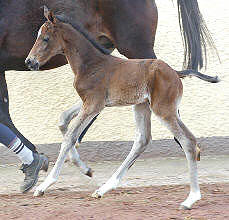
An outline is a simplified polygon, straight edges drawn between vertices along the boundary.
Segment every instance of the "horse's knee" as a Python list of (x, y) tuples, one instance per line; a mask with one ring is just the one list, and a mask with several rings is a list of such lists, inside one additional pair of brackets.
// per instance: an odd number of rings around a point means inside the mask
[(135, 153), (137, 154), (140, 154), (144, 152), (148, 144), (150, 143), (151, 137), (141, 136), (136, 142), (136, 147), (135, 151), (136, 149)]
[(58, 125), (59, 129), (62, 133), (66, 132), (68, 125), (68, 123), (67, 118), (68, 120), (66, 112), (64, 112), (60, 115), (59, 124)]

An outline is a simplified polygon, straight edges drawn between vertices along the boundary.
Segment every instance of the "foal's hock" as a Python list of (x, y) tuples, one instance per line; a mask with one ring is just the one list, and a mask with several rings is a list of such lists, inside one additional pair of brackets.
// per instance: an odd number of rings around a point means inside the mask
[[(40, 29), (38, 37), (26, 60), (26, 62), (30, 69), (34, 70), (45, 64), (49, 59), (57, 54), (63, 54), (67, 59), (75, 75), (74, 86), (82, 101), (77, 107), (77, 112), (72, 114), (72, 118), (76, 116), (76, 120), (71, 128), (65, 129), (64, 134), (64, 138), (58, 158), (51, 172), (42, 184), (38, 186), (34, 194), (36, 196), (42, 195), (46, 189), (57, 181), (62, 166), (69, 150), (73, 149), (76, 144), (79, 137), (84, 130), (105, 107), (132, 105), (135, 113), (136, 131), (136, 137), (132, 148), (128, 156), (118, 169), (106, 183), (93, 193), (93, 197), (100, 197), (110, 190), (117, 187), (122, 177), (144, 150), (151, 140), (151, 113), (154, 112), (163, 122), (181, 144), (185, 152), (188, 163), (190, 179), (190, 192), (188, 198), (181, 204), (181, 208), (190, 209), (193, 203), (201, 198), (197, 177), (197, 163), (196, 161), (199, 157), (199, 150), (196, 139), (183, 123), (178, 114), (178, 106), (182, 96), (183, 88), (180, 78), (190, 74), (198, 77), (200, 73), (192, 71), (188, 72), (178, 72), (174, 70), (164, 62), (160, 60), (150, 59), (125, 60), (112, 56), (92, 39), (87, 34), (82, 28), (59, 17), (54, 16), (52, 12), (45, 8), (45, 16), (48, 20)], [(217, 78), (211, 77), (201, 74), (201, 79), (212, 82), (216, 82)]]

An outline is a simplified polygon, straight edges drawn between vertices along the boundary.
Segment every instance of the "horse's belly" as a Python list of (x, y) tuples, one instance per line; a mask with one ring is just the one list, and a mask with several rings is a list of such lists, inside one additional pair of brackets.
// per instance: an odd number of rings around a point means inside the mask
[(136, 89), (135, 87), (135, 89), (120, 91), (120, 93), (116, 94), (117, 95), (111, 94), (108, 96), (106, 98), (105, 106), (109, 107), (116, 106), (123, 106), (139, 104), (145, 102), (148, 98), (148, 94), (146, 90), (146, 88), (140, 89)]

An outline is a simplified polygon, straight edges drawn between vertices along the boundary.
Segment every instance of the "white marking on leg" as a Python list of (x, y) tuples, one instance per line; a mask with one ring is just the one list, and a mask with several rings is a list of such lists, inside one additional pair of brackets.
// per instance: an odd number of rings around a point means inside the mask
[(192, 205), (197, 201), (201, 199), (201, 195), (200, 191), (196, 191), (198, 192), (190, 192), (189, 195), (185, 201), (181, 203), (181, 208), (190, 209), (191, 209)]
[(180, 119), (178, 115), (177, 116), (176, 120), (166, 121), (165, 122), (168, 128), (178, 140), (180, 143), (185, 153), (188, 165), (189, 170), (190, 182), (190, 191), (189, 195), (186, 200), (182, 203), (181, 204), (181, 208), (190, 209), (195, 202), (201, 199), (201, 195), (198, 182), (198, 175), (197, 168), (196, 153), (195, 149), (196, 147), (195, 138), (192, 134), (186, 127)]
[(121, 179), (122, 178), (117, 178), (117, 174), (114, 174), (108, 181), (92, 194), (92, 197), (96, 198), (100, 198), (101, 197), (107, 192), (113, 189), (116, 189)]
[(71, 142), (66, 142), (64, 141), (61, 145), (61, 149), (56, 162), (52, 170), (51, 171), (48, 176), (42, 184), (37, 187), (34, 193), (34, 197), (35, 196), (43, 195), (46, 189), (56, 182), (59, 176), (60, 172), (61, 169), (64, 163), (65, 159), (67, 155), (68, 150), (72, 147)]
[(135, 106), (135, 112), (136, 130), (136, 134), (135, 141), (131, 150), (127, 157), (122, 164), (118, 169), (112, 176), (108, 181), (92, 194), (93, 197), (97, 198), (102, 196), (107, 192), (117, 187), (121, 180), (121, 179), (127, 171), (133, 164), (138, 156), (144, 151), (147, 145), (151, 139), (151, 119), (150, 121), (151, 112), (149, 108), (148, 103), (144, 103)]
[(59, 128), (62, 133), (63, 137), (67, 131), (68, 126), (72, 119), (76, 117), (78, 114), (80, 110), (82, 105), (82, 101), (80, 100), (79, 102), (74, 105), (70, 108), (63, 112), (60, 117), (59, 124)]
[(60, 174), (60, 171), (63, 165), (67, 155), (68, 151), (75, 145), (78, 138), (81, 133), (87, 126), (90, 122), (98, 113), (99, 112), (94, 112), (90, 114), (86, 112), (82, 109), (78, 115), (74, 124), (70, 130), (66, 133), (63, 143), (61, 145), (61, 149), (56, 162), (53, 168), (48, 176), (45, 180), (36, 190), (34, 194), (34, 196), (42, 195), (46, 189), (50, 186), (55, 182), (56, 182)]
[[(63, 137), (66, 133), (68, 128), (69, 123), (73, 120), (71, 119), (75, 118), (77, 116), (82, 106), (82, 102), (81, 100), (78, 102), (70, 108), (65, 111), (61, 114), (59, 124), (59, 128), (62, 133)], [(74, 147), (69, 150), (69, 156), (70, 162), (71, 162), (80, 168), (83, 174), (88, 174), (90, 168), (86, 166), (86, 164), (81, 160), (78, 152), (75, 147)]]
[(80, 158), (78, 151), (77, 152), (76, 147), (74, 147), (70, 149), (69, 154), (69, 158), (72, 163), (76, 165), (80, 168), (82, 173), (85, 174), (87, 174), (90, 169), (90, 168), (86, 166), (86, 165)]

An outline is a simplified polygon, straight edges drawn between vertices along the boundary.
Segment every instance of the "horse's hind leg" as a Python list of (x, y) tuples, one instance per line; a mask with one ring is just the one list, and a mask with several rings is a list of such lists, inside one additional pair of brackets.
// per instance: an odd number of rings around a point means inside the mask
[[(80, 100), (79, 102), (74, 105), (70, 108), (65, 111), (61, 114), (59, 124), (59, 128), (63, 136), (65, 135), (68, 129), (68, 126), (72, 119), (76, 117), (78, 114), (80, 110), (82, 105), (82, 101)], [(70, 149), (68, 154), (70, 162), (71, 162), (80, 168), (82, 173), (90, 177), (92, 177), (92, 172), (91, 168), (87, 167), (87, 165), (81, 160), (78, 152), (76, 148), (78, 145), (78, 143), (76, 143), (76, 146)]]
[[(117, 48), (120, 53), (131, 59), (142, 58), (156, 58), (154, 50), (154, 44), (157, 26), (158, 20), (158, 14), (157, 7), (154, 0), (144, 1), (139, 0), (131, 1), (131, 4), (121, 5), (123, 1), (117, 1), (117, 6), (121, 6), (122, 10), (120, 10), (120, 14), (118, 16), (114, 16), (112, 23), (116, 25), (112, 28), (116, 31), (115, 39)], [(119, 23), (117, 26), (115, 22)], [(134, 11), (134, 17), (133, 14), (133, 9)], [(110, 20), (111, 18), (106, 19)]]
[(192, 205), (197, 201), (201, 199), (201, 195), (198, 182), (197, 169), (197, 163), (198, 153), (199, 153), (196, 140), (192, 133), (190, 132), (180, 119), (176, 112), (172, 115), (166, 118), (161, 117), (157, 114), (160, 118), (164, 121), (168, 128), (178, 140), (180, 144), (181, 144), (186, 156), (188, 163), (189, 172), (190, 178), (190, 191), (189, 195), (186, 200), (182, 203), (181, 204), (180, 208), (185, 209), (191, 209)]
[(142, 103), (144, 104), (139, 104), (134, 106), (135, 117), (136, 125), (136, 135), (134, 143), (130, 152), (125, 160), (122, 164), (118, 169), (107, 182), (92, 194), (92, 196), (98, 198), (102, 196), (107, 192), (112, 189), (115, 189), (118, 185), (126, 171), (133, 165), (136, 160), (140, 155), (146, 148), (147, 144), (150, 142), (151, 138), (151, 112), (149, 108), (149, 104), (147, 103)]

